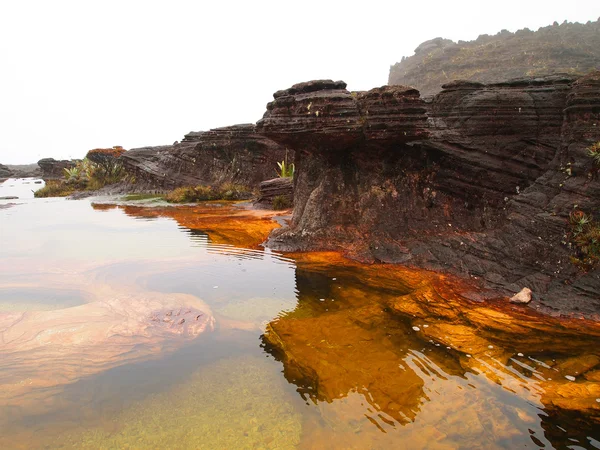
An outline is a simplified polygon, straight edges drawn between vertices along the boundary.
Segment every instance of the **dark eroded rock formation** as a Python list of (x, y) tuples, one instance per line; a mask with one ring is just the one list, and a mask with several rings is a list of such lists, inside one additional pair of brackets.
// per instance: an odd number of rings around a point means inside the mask
[(342, 82), (320, 81), (304, 83), (276, 93), (257, 129), (262, 134), (296, 151), (295, 212), (289, 228), (273, 232), (269, 246), (284, 250), (340, 249), (358, 260), (405, 263), (472, 276), (510, 295), (525, 286), (534, 290), (535, 305), (588, 314), (599, 312), (600, 275), (598, 269), (583, 273), (568, 260), (573, 251), (567, 244), (569, 213), (576, 207), (594, 214), (600, 206), (600, 182), (589, 177), (591, 161), (585, 150), (591, 143), (600, 140), (600, 71), (579, 79), (562, 76), (528, 79), (490, 85), (465, 82), (452, 82), (430, 102), (423, 101), (416, 90), (400, 86), (389, 86), (359, 93), (350, 93)]
[(259, 182), (276, 176), (277, 162), (285, 158), (285, 149), (263, 136), (256, 134), (253, 123), (220, 128), (204, 132), (192, 132), (186, 135), (182, 142), (171, 145), (133, 149), (125, 153), (121, 158), (127, 171), (134, 174), (137, 180), (155, 188), (170, 189), (181, 186), (196, 185), (212, 185), (230, 182), (257, 187)]
[(45, 158), (38, 161), (37, 163), (41, 170), (41, 177), (44, 179), (54, 179), (63, 178), (65, 174), (64, 169), (69, 169), (75, 167), (77, 160), (56, 160), (53, 158)]

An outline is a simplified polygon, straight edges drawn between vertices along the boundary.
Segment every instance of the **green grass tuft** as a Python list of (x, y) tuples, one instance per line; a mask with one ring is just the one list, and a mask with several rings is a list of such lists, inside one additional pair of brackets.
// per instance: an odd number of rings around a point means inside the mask
[(578, 210), (572, 212), (569, 218), (571, 242), (577, 254), (571, 257), (571, 261), (581, 269), (587, 272), (597, 266), (600, 261), (600, 222), (593, 220), (593, 216)]
[(284, 210), (289, 208), (293, 205), (292, 204), (288, 196), (284, 195), (279, 195), (274, 197), (272, 202), (272, 206), (274, 210)]

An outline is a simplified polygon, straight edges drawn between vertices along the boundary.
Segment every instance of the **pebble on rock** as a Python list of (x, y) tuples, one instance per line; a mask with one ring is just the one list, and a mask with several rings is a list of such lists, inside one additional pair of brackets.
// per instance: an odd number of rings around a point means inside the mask
[(530, 288), (524, 287), (523, 289), (512, 297), (510, 298), (510, 302), (513, 303), (522, 304), (526, 304), (530, 302), (532, 298), (532, 292)]

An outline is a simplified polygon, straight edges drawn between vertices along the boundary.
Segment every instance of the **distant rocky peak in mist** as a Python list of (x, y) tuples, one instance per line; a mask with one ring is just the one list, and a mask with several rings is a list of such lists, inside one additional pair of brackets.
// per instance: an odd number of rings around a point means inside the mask
[(583, 75), (596, 68), (600, 68), (600, 20), (583, 24), (564, 22), (560, 24), (556, 23), (533, 32), (526, 28), (513, 33), (504, 29), (495, 35), (481, 35), (474, 41), (454, 41), (438, 37), (424, 42), (417, 47), (413, 56), (402, 57), (401, 61), (391, 66), (388, 84), (392, 85), (401, 84), (415, 87), (424, 95), (434, 94), (440, 91), (442, 85), (455, 80), (465, 80), (486, 83), (496, 83), (515, 78), (563, 73), (574, 75)]

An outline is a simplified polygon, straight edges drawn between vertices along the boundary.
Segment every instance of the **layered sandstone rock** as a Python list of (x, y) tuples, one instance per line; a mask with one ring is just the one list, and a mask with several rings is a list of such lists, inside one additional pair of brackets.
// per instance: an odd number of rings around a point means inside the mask
[(284, 201), (291, 205), (293, 204), (293, 182), (291, 178), (273, 178), (275, 179), (266, 180), (260, 183), (259, 188), (259, 196), (256, 203), (262, 206), (267, 207), (272, 206), (275, 199), (279, 197), (285, 199)]
[(257, 123), (257, 132), (296, 150), (295, 209), (290, 227), (273, 233), (268, 245), (283, 250), (343, 249), (349, 255), (363, 261), (401, 262), (481, 278), (487, 285), (511, 295), (526, 286), (533, 290), (536, 303), (566, 311), (591, 314), (599, 311), (600, 276), (597, 269), (584, 274), (568, 261), (572, 251), (566, 244), (567, 219), (574, 206), (592, 213), (600, 207), (600, 183), (589, 178), (590, 160), (584, 149), (600, 138), (600, 71), (578, 80), (564, 76), (523, 79), (491, 85), (468, 82), (452, 82), (428, 103), (413, 89), (394, 85), (361, 93), (350, 93), (342, 82), (322, 81), (303, 83), (276, 93), (263, 119)]
[(268, 139), (255, 133), (253, 123), (220, 128), (204, 132), (192, 132), (186, 135), (182, 142), (171, 145), (133, 149), (125, 153), (121, 158), (127, 171), (135, 175), (137, 181), (152, 187), (166, 190), (181, 186), (198, 185), (216, 185), (229, 182), (251, 186), (257, 186), (259, 182), (271, 178), (276, 174), (277, 162), (285, 158), (285, 149)]

